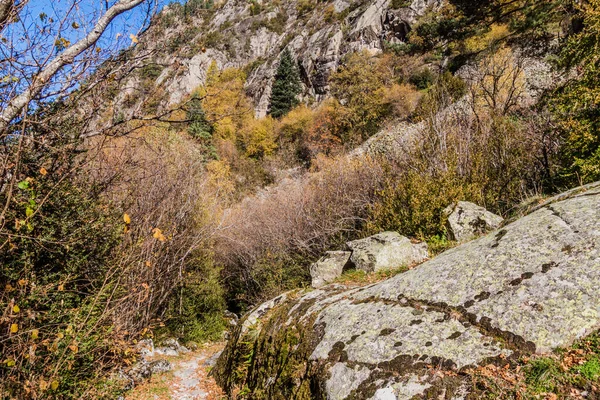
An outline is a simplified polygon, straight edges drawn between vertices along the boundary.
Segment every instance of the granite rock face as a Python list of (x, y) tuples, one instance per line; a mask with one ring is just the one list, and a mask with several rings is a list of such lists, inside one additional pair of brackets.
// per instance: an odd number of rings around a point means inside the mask
[(481, 235), (497, 228), (502, 224), (503, 218), (486, 210), (486, 209), (473, 203), (463, 201), (459, 201), (451, 205), (444, 211), (448, 216), (447, 227), (452, 239), (461, 242), (465, 242), (476, 238)]
[(395, 232), (384, 232), (364, 239), (348, 242), (347, 245), (352, 252), (350, 260), (355, 267), (368, 273), (384, 270), (395, 269), (402, 267), (408, 267), (423, 261), (428, 258), (427, 243), (421, 243), (414, 244), (407, 238)]
[(326, 255), (310, 266), (310, 271), (312, 282), (312, 288), (319, 288), (327, 284), (332, 282), (341, 275), (350, 259), (351, 253), (344, 251), (328, 251)]
[(558, 347), (564, 347), (600, 328), (600, 207), (600, 182), (564, 194), (548, 201), (526, 215), (481, 238), (452, 249), (417, 267), (385, 281), (360, 288), (349, 289), (336, 284), (312, 291), (290, 292), (249, 315), (234, 334), (213, 370), (218, 382), (228, 393), (243, 386), (252, 398), (321, 399), (395, 399), (430, 398), (463, 399), (470, 394), (470, 380), (460, 372), (477, 365), (502, 364), (523, 355), (546, 352)]
[[(215, 3), (214, 12), (189, 15), (184, 20), (179, 16), (177, 4), (166, 7), (161, 18), (173, 21), (166, 26), (153, 26), (139, 37), (145, 51), (158, 53), (152, 63), (166, 66), (154, 82), (165, 94), (160, 102), (163, 108), (180, 103), (206, 81), (207, 70), (214, 61), (220, 69), (233, 67), (247, 69), (246, 91), (253, 100), (257, 117), (265, 116), (268, 111), (271, 89), (281, 52), (286, 47), (296, 56), (303, 85), (305, 97), (313, 97), (319, 101), (329, 96), (329, 77), (340, 65), (344, 56), (351, 52), (365, 50), (374, 54), (382, 51), (387, 43), (397, 43), (405, 41), (408, 33), (419, 17), (442, 4), (442, 0), (408, 0), (401, 9), (391, 10), (391, 0), (337, 0), (331, 4), (333, 13), (330, 19), (322, 18), (326, 5), (313, 2), (313, 9), (302, 11), (306, 4), (297, 0), (265, 5), (262, 1), (250, 2), (246, 0), (224, 0)], [(123, 109), (128, 110), (126, 98), (130, 101), (134, 91), (124, 89), (138, 87), (142, 82), (132, 79), (124, 85), (123, 93), (117, 100)], [(177, 48), (177, 61), (173, 62), (172, 48)]]

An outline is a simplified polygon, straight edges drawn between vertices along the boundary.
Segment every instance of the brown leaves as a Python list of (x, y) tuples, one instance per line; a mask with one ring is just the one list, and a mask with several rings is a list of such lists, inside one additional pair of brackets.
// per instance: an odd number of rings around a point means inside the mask
[(580, 349), (574, 349), (565, 354), (560, 364), (562, 371), (566, 371), (575, 366), (584, 364), (586, 360), (585, 354), (584, 350)]

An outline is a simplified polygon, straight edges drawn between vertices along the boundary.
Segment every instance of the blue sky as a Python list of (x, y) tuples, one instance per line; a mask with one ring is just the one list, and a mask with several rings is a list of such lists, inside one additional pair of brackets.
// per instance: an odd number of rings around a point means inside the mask
[[(0, 60), (9, 60), (0, 64), (0, 107), (4, 106), (7, 101), (36, 75), (40, 69), (65, 47), (83, 37), (90, 32), (95, 23), (105, 10), (118, 0), (30, 0), (20, 14), (20, 20), (10, 25), (2, 32), (0, 43)], [(147, 0), (139, 6), (117, 17), (101, 37), (96, 48), (90, 49), (100, 62), (124, 48), (132, 45), (131, 35), (137, 35), (148, 23), (148, 12), (151, 5), (157, 5), (158, 11), (174, 0)], [(69, 77), (81, 70), (93, 71), (94, 66), (76, 62), (72, 66), (63, 68), (59, 74), (55, 75), (55, 84), (47, 86), (50, 98), (54, 88), (60, 88), (63, 83), (72, 82)], [(186, 0), (176, 0), (181, 3)]]
[[(114, 4), (116, 0), (75, 0), (30, 0), (21, 14), (27, 21), (27, 26), (31, 27), (35, 25), (40, 26), (42, 22), (40, 16), (45, 15), (47, 23), (51, 18), (55, 21), (59, 21), (64, 15), (69, 14), (69, 21), (63, 29), (62, 36), (73, 41), (87, 33), (92, 24), (106, 7)], [(104, 41), (113, 41), (118, 33), (127, 39), (132, 34), (137, 34), (147, 21), (146, 17), (149, 6), (157, 4), (159, 10), (173, 1), (184, 2), (184, 0), (149, 0), (132, 10), (116, 18), (102, 39)], [(76, 29), (72, 27), (80, 26)]]

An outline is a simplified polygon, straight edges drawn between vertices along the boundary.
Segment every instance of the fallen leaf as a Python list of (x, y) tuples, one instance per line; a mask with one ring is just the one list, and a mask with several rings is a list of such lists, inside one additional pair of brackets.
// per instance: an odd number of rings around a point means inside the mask
[(41, 167), (39, 171), (42, 176), (46, 176), (48, 172), (47, 171), (44, 167)]

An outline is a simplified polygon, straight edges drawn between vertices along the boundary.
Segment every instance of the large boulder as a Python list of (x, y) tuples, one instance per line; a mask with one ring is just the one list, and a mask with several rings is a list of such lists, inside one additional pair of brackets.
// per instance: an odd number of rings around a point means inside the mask
[(353, 252), (349, 259), (357, 269), (362, 270), (368, 273), (384, 270), (396, 269), (402, 267), (407, 267), (423, 261), (428, 257), (427, 247), (426, 243), (421, 243), (413, 244), (411, 240), (395, 232), (383, 232), (364, 239), (352, 241), (347, 243), (348, 248)]
[(486, 209), (473, 203), (464, 201), (459, 201), (447, 207), (444, 211), (448, 218), (447, 223), (447, 228), (451, 239), (461, 242), (465, 242), (476, 238), (484, 234), (501, 226), (503, 218), (486, 210)]
[(213, 371), (218, 383), (229, 393), (242, 389), (250, 399), (384, 399), (441, 398), (450, 399), (475, 398), (470, 373), (473, 367), (492, 364), (501, 367), (518, 358), (567, 346), (600, 328), (600, 184), (593, 184), (565, 194), (549, 201), (527, 215), (490, 234), (450, 250), (415, 268), (385, 281), (360, 288), (349, 289), (333, 285), (317, 290), (291, 292), (248, 315), (234, 333)]
[(310, 266), (310, 273), (312, 280), (312, 288), (319, 288), (327, 284), (332, 282), (341, 275), (348, 263), (352, 252), (340, 251), (328, 251), (326, 255)]

